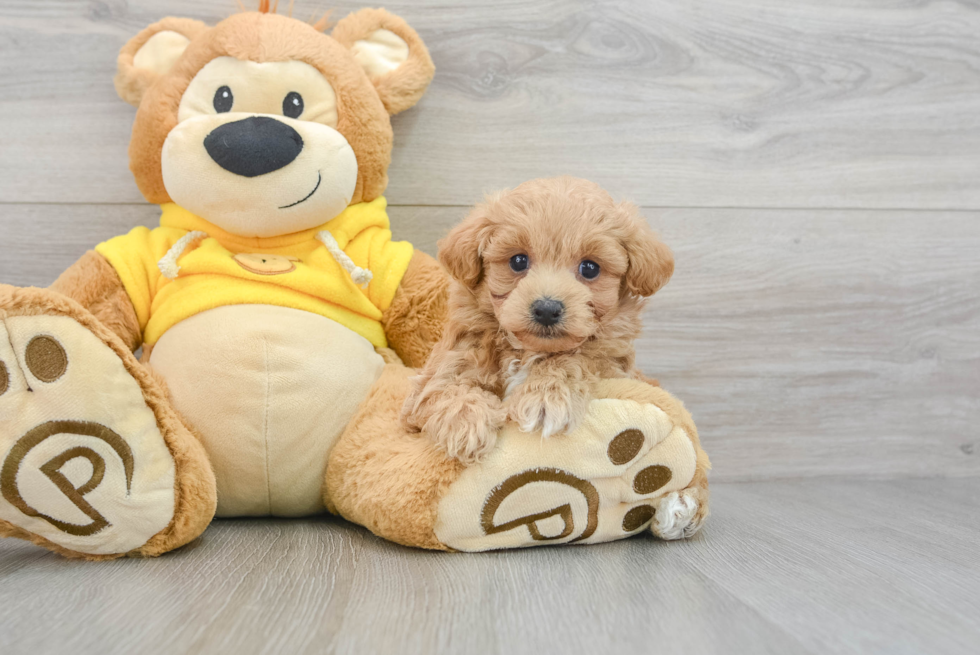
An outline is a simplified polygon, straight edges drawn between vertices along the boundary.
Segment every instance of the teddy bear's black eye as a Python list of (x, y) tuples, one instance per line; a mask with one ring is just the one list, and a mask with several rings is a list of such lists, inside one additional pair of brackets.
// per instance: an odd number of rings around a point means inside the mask
[(579, 272), (582, 277), (589, 280), (597, 278), (600, 273), (600, 267), (596, 262), (589, 260), (583, 260), (579, 266)]
[(528, 256), (525, 254), (518, 254), (511, 257), (509, 262), (511, 269), (515, 272), (523, 272), (528, 268), (529, 262)]
[(230, 88), (227, 86), (222, 86), (216, 90), (213, 100), (213, 104), (214, 108), (217, 113), (225, 113), (230, 111), (234, 102), (234, 98)]
[(289, 92), (283, 101), (282, 109), (285, 116), (296, 119), (302, 114), (304, 107), (303, 97), (297, 92)]

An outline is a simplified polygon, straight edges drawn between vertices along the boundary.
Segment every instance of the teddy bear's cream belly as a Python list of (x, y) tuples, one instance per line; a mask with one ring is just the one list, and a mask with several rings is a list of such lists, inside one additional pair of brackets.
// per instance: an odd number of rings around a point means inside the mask
[(213, 309), (187, 319), (168, 330), (152, 349), (149, 364), (167, 380), (176, 408), (204, 442), (217, 478), (218, 516), (301, 516), (325, 510), (321, 493), (328, 453), (383, 370), (383, 360), (366, 339), (334, 321), (305, 311), (265, 305), (234, 305)]

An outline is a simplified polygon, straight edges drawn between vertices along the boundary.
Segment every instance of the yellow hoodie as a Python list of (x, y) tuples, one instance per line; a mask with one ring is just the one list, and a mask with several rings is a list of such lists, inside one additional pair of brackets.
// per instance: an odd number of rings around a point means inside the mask
[[(159, 228), (138, 227), (126, 234), (97, 245), (96, 250), (115, 268), (134, 306), (146, 344), (153, 345), (172, 325), (208, 309), (235, 304), (268, 304), (304, 310), (330, 318), (368, 339), (376, 347), (388, 345), (379, 319), (391, 303), (414, 251), (409, 242), (392, 242), (384, 197), (350, 206), (343, 213), (320, 227), (287, 235), (267, 238), (234, 236), (172, 203), (163, 205)], [(352, 278), (364, 283), (370, 276), (370, 282), (363, 288)]]

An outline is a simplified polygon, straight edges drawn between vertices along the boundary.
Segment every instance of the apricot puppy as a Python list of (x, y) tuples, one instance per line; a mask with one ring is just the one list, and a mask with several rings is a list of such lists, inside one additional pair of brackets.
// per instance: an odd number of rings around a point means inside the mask
[(410, 428), (423, 431), (451, 456), (469, 464), (479, 460), (494, 447), (497, 432), (506, 420), (515, 421), (524, 432), (541, 431), (543, 438), (574, 429), (586, 415), (592, 383), (602, 378), (644, 378), (635, 367), (634, 341), (640, 332), (643, 303), (668, 281), (673, 271), (673, 256), (630, 203), (617, 203), (597, 184), (574, 178), (536, 179), (486, 199), (440, 243), (439, 260), (455, 280), (450, 293), (450, 319), (439, 344), (435, 347), (404, 406), (403, 415)]

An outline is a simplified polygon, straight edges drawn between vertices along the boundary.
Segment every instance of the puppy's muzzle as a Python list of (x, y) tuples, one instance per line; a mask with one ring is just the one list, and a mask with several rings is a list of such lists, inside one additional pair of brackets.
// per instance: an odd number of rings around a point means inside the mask
[(560, 322), (565, 312), (565, 307), (563, 302), (549, 298), (542, 298), (534, 301), (531, 306), (531, 315), (534, 321), (538, 324), (545, 327), (550, 327)]

